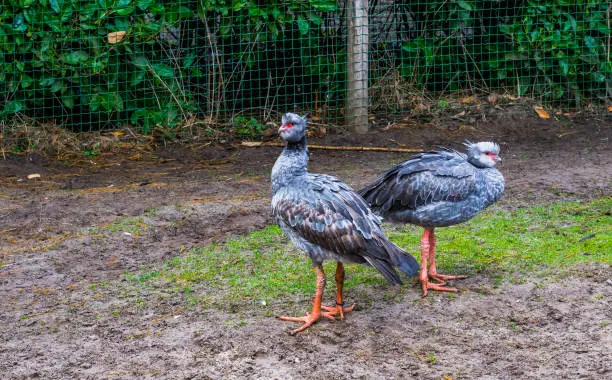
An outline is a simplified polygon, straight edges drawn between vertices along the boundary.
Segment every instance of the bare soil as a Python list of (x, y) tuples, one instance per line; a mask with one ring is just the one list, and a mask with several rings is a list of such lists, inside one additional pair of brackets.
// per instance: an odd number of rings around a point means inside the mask
[[(392, 286), (370, 289), (368, 301), (356, 299), (356, 311), (336, 323), (324, 321), (293, 338), (286, 333), (296, 325), (245, 308), (239, 312), (185, 306), (184, 300), (164, 294), (164, 289), (133, 288), (124, 278), (124, 273), (157, 266), (195, 245), (202, 245), (273, 223), (269, 209), (269, 173), (281, 147), (244, 148), (229, 142), (224, 144), (198, 145), (177, 144), (149, 151), (118, 150), (81, 160), (60, 161), (39, 154), (11, 155), (0, 161), (0, 361), (0, 377), (8, 379), (35, 378), (325, 378), (511, 379), (518, 378), (600, 379), (612, 377), (611, 291), (612, 270), (603, 264), (584, 265), (562, 276), (525, 278), (496, 285), (491, 278), (477, 276), (454, 284), (463, 291), (453, 297), (435, 293), (420, 301), (418, 286), (389, 299)], [(595, 199), (611, 195), (612, 163), (609, 141), (612, 122), (609, 115), (546, 120), (508, 111), (477, 120), (453, 118), (422, 122), (409, 117), (377, 121), (376, 129), (362, 137), (334, 129), (311, 144), (380, 146), (429, 149), (441, 144), (460, 149), (463, 140), (492, 140), (501, 144), (507, 190), (500, 207), (520, 207), (526, 204)], [(357, 188), (374, 179), (380, 171), (408, 157), (408, 153), (311, 150), (310, 171), (334, 174)], [(275, 316), (292, 308), (279, 300), (271, 307)], [(132, 217), (135, 229), (112, 228)], [(309, 307), (307, 302), (297, 305), (301, 311)], [(35, 172), (40, 178), (26, 178)]]

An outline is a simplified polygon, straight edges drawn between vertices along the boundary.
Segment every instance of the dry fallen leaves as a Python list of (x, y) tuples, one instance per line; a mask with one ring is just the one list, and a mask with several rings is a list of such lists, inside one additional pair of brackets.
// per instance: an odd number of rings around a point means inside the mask
[(327, 132), (326, 127), (322, 126), (320, 127), (308, 129), (308, 136), (313, 137), (321, 137), (325, 136), (326, 132)]
[(110, 44), (114, 44), (118, 43), (122, 41), (126, 34), (126, 31), (119, 31), (115, 32), (111, 32), (107, 34), (108, 41)]
[(470, 95), (472, 96), (461, 98), (459, 101), (459, 103), (464, 104), (468, 104), (474, 102), (474, 100), (477, 98), (474, 95)]
[(539, 117), (545, 119), (549, 119), (550, 117), (549, 113), (542, 108), (544, 107), (538, 106), (534, 106), (534, 109), (536, 113), (537, 113)]

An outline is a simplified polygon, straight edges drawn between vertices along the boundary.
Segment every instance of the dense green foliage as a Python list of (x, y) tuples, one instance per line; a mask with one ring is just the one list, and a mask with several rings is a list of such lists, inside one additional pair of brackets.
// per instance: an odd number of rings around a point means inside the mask
[[(170, 2), (155, 0), (20, 0), (0, 9), (0, 113), (4, 116), (20, 112), (45, 120), (65, 121), (76, 128), (106, 128), (116, 126), (118, 121), (129, 120), (147, 132), (157, 125), (172, 126), (185, 114), (197, 111), (218, 115), (218, 111), (243, 107), (272, 106), (279, 96), (291, 97), (292, 103), (302, 102), (304, 94), (312, 94), (312, 89), (299, 88), (305, 76), (315, 76), (308, 83), (320, 82), (315, 87), (330, 87), (331, 80), (340, 69), (331, 63), (332, 55), (321, 56), (317, 39), (322, 33), (318, 30), (323, 22), (322, 13), (336, 10), (335, 1), (315, 0), (296, 2), (273, 1), (261, 3), (243, 0), (182, 1)], [(110, 39), (115, 32), (126, 32), (122, 40), (113, 43)]]
[[(114, 128), (127, 121), (148, 132), (158, 125), (173, 127), (189, 114), (227, 120), (242, 111), (258, 110), (256, 121), (251, 111), (230, 123), (244, 135), (256, 135), (273, 110), (315, 111), (316, 115), (341, 116), (344, 98), (346, 25), (342, 3), (332, 0), (272, 1), (226, 0), (19, 0), (0, 4), (0, 118), (20, 112), (40, 120), (62, 122), (77, 130)], [(416, 89), (440, 93), (468, 90), (508, 90), (517, 94), (577, 105), (587, 101), (610, 98), (612, 91), (612, 63), (610, 59), (610, 3), (600, 0), (456, 0), (408, 1), (398, 0), (386, 3), (370, 2), (371, 79), (396, 69)]]
[(343, 91), (344, 69), (344, 47), (340, 35), (341, 23), (337, 23), (337, 4), (335, 0), (284, 1), (213, 0), (199, 3), (198, 14), (206, 25), (199, 30), (201, 56), (215, 57), (201, 64), (207, 68), (207, 82), (200, 87), (200, 105), (205, 112), (217, 115), (220, 110), (269, 109), (278, 105), (290, 105), (313, 104), (317, 99), (322, 105), (338, 104), (338, 93)]
[(425, 2), (409, 2), (406, 11), (414, 21), (406, 28), (412, 30), (412, 36), (403, 40), (401, 64), (402, 73), (420, 88), (436, 91), (454, 91), (464, 89), (510, 89), (518, 95), (527, 95), (579, 105), (582, 101), (610, 97), (612, 89), (612, 63), (610, 59), (610, 19), (609, 2), (598, 0), (579, 0), (477, 1), (471, 0), (455, 1), (438, 0)]
[[(166, 5), (156, 0), (18, 0), (0, 8), (0, 90), (5, 100), (2, 113), (7, 114), (23, 111), (30, 115), (46, 119), (66, 120), (70, 124), (88, 124), (99, 128), (120, 118), (130, 118), (134, 122), (143, 121), (143, 126), (150, 127), (155, 123), (167, 125), (172, 123), (180, 111), (191, 106), (188, 94), (182, 94), (178, 76), (189, 64), (187, 57), (176, 57), (180, 52), (173, 51), (172, 27), (185, 18), (193, 17), (193, 12), (184, 7)], [(109, 33), (126, 32), (125, 37), (117, 43), (109, 42)]]

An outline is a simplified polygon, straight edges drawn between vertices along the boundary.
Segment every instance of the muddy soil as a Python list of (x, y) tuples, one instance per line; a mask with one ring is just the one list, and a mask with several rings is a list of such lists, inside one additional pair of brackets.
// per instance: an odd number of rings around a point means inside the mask
[[(608, 265), (584, 265), (565, 275), (546, 278), (526, 278), (497, 285), (488, 277), (475, 277), (456, 284), (464, 291), (453, 297), (436, 293), (420, 301), (418, 286), (389, 299), (390, 287), (369, 290), (370, 299), (340, 322), (322, 322), (294, 338), (286, 333), (296, 326), (273, 317), (292, 308), (306, 309), (307, 303), (287, 305), (281, 300), (271, 306), (272, 316), (241, 309), (240, 313), (195, 307), (185, 309), (184, 300), (164, 294), (164, 289), (134, 289), (124, 278), (125, 273), (162, 265), (165, 259), (181, 254), (184, 250), (273, 223), (269, 210), (269, 174), (280, 147), (243, 148), (234, 143), (192, 146), (178, 144), (150, 151), (116, 151), (77, 161), (54, 160), (36, 153), (23, 156), (7, 156), (0, 166), (0, 378), (35, 378), (386, 378), (453, 379), (568, 378), (602, 379), (612, 376), (611, 292), (612, 272)], [(312, 144), (373, 146), (428, 149), (440, 145), (461, 149), (461, 141), (493, 140), (501, 145), (507, 190), (500, 207), (519, 207), (526, 204), (595, 199), (611, 195), (612, 161), (609, 142), (612, 121), (608, 115), (544, 120), (536, 117), (508, 112), (473, 121), (451, 118), (424, 123), (409, 118), (380, 121), (370, 134), (357, 136), (338, 130), (311, 140)], [(334, 174), (357, 188), (374, 179), (381, 170), (407, 157), (408, 153), (311, 150), (310, 171)]]

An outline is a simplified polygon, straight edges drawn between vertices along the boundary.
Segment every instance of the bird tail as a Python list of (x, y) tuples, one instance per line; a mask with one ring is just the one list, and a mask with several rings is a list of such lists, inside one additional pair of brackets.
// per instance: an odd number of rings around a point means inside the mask
[(365, 259), (369, 264), (377, 269), (390, 283), (395, 285), (402, 284), (401, 279), (397, 273), (394, 269), (392, 264), (390, 262), (372, 257), (365, 257)]
[(388, 240), (384, 242), (386, 250), (388, 253), (392, 263), (402, 272), (409, 277), (418, 274), (420, 270), (420, 266), (416, 259), (411, 255), (403, 250), (393, 243)]

